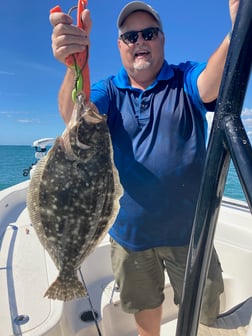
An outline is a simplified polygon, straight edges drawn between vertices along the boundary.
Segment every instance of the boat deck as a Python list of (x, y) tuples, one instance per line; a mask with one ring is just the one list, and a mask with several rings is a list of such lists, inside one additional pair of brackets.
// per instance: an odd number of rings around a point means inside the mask
[[(0, 266), (0, 289), (1, 293), (0, 316), (0, 335), (18, 335), (22, 332), (25, 332), (36, 328), (50, 318), (51, 312), (60, 312), (59, 307), (55, 309), (61, 303), (54, 301), (46, 300), (43, 298), (45, 290), (52, 279), (48, 279), (48, 274), (54, 274), (56, 278), (57, 271), (38, 240), (34, 230), (30, 224), (26, 208), (19, 216), (17, 221), (8, 225), (1, 241)], [(23, 323), (28, 318), (28, 323)], [(52, 269), (48, 273), (48, 267)], [(38, 306), (40, 309), (33, 309)], [(4, 325), (1, 321), (5, 321)]]
[(228, 312), (219, 316), (214, 326), (210, 328), (202, 325), (199, 326), (198, 336), (202, 336), (235, 336), (239, 335), (240, 336), (244, 336), (248, 335), (248, 331), (251, 317), (252, 309), (252, 297), (247, 300), (241, 304), (235, 307)]
[[(252, 330), (250, 335), (248, 332), (250, 323), (252, 327), (251, 315), (252, 313), (252, 296), (250, 298), (241, 303), (224, 313), (220, 314), (215, 324), (210, 327), (199, 324), (198, 336), (245, 336), (252, 335)], [(110, 290), (113, 298), (107, 305), (103, 303), (103, 318), (106, 331), (106, 335), (113, 336), (119, 335), (122, 330), (122, 326), (115, 321), (123, 321), (123, 329), (126, 333), (123, 335), (132, 336), (137, 336), (137, 333), (134, 329), (134, 321), (131, 315), (129, 315), (121, 311), (120, 307), (119, 294), (115, 295), (112, 294), (114, 289), (113, 282), (111, 282), (106, 289), (107, 291), (107, 295), (109, 295), (108, 290)], [(173, 293), (169, 283), (167, 283), (165, 291), (166, 298), (163, 307), (163, 316), (161, 328), (161, 336), (170, 335), (175, 335), (176, 331), (178, 308), (172, 303)]]
[[(31, 224), (25, 204), (25, 190), (18, 190), (17, 193), (9, 193), (0, 198), (1, 219), (0, 224), (0, 290), (1, 294), (0, 313), (0, 336), (18, 335), (31, 336), (98, 336), (94, 321), (83, 322), (80, 317), (85, 312), (90, 312), (90, 304), (87, 298), (65, 302), (51, 300), (43, 297), (47, 288), (55, 279), (58, 272), (50, 258), (40, 243)], [(252, 227), (251, 214), (243, 202), (233, 202), (229, 200), (225, 202), (221, 210), (219, 222), (216, 231), (215, 245), (221, 260), (224, 273), (225, 292), (221, 298), (221, 311), (226, 313), (220, 316), (214, 326), (210, 328), (200, 325), (198, 335), (203, 336), (252, 336), (249, 326), (252, 310), (252, 288), (251, 284), (252, 274)], [(137, 336), (133, 316), (121, 311), (119, 293), (114, 290), (114, 281), (110, 261), (110, 246), (107, 236), (92, 254), (83, 263), (82, 270), (92, 304), (98, 315), (98, 323), (103, 336)], [(165, 300), (163, 307), (163, 316), (161, 330), (161, 336), (175, 336), (178, 310), (173, 301), (173, 294), (168, 277), (166, 277)], [(236, 309), (230, 311), (235, 305)]]

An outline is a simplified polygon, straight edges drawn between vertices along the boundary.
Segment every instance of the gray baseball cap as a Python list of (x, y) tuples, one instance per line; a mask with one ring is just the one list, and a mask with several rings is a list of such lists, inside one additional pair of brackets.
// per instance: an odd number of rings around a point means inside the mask
[(144, 11), (148, 13), (154, 17), (158, 24), (160, 29), (163, 30), (162, 25), (162, 23), (159, 14), (149, 5), (143, 2), (138, 1), (134, 1), (129, 3), (121, 10), (121, 11), (118, 17), (117, 22), (117, 26), (120, 30), (120, 28), (128, 16), (134, 12), (139, 11)]

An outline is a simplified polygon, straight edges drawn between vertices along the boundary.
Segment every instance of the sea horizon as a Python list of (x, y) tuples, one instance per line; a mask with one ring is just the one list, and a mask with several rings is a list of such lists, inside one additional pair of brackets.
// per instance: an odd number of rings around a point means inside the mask
[[(31, 145), (0, 145), (0, 191), (2, 190), (29, 179), (29, 173), (26, 177), (23, 174), (28, 172), (34, 163), (36, 163), (34, 146), (33, 148)], [(246, 201), (246, 199), (233, 164), (231, 163), (227, 178), (224, 192), (224, 196), (235, 199)]]

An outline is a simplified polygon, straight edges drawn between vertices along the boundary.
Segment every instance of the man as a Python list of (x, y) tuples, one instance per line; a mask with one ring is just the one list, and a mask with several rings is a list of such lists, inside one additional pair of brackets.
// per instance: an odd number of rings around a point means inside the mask
[[(123, 66), (119, 73), (94, 85), (91, 94), (91, 100), (102, 114), (107, 114), (114, 152), (114, 158), (124, 190), (124, 194), (120, 202), (121, 207), (117, 218), (110, 231), (112, 264), (116, 280), (120, 288), (121, 302), (122, 307), (126, 312), (134, 313), (138, 331), (141, 336), (160, 336), (160, 325), (162, 309), (164, 282), (164, 269), (167, 270), (174, 292), (174, 300), (176, 304), (180, 303), (188, 247), (205, 156), (206, 121), (205, 112), (212, 109), (218, 93), (230, 40), (229, 34), (206, 63), (185, 62), (178, 65), (169, 65), (164, 58), (164, 49), (165, 37), (160, 17), (153, 8), (143, 2), (131, 2), (124, 7), (119, 15), (117, 23), (119, 32), (118, 45)], [(82, 16), (84, 31), (72, 25), (72, 18), (63, 13), (51, 13), (50, 20), (53, 26), (52, 45), (54, 56), (63, 63), (68, 55), (83, 51), (88, 44), (91, 25), (90, 12), (85, 10)], [(219, 309), (219, 296), (223, 289), (221, 268), (214, 250), (209, 271), (201, 315), (201, 323), (210, 324), (214, 322)], [(73, 104), (71, 98), (75, 73), (68, 69), (59, 94), (59, 106), (61, 114), (66, 123), (70, 120)], [(230, 0), (229, 5), (231, 20), (233, 26), (240, 0)]]

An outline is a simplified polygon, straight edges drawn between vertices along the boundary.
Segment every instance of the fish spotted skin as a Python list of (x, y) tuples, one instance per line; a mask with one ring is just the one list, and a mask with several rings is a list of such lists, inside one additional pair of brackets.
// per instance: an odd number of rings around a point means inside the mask
[(113, 162), (113, 154), (110, 136), (105, 116), (101, 116), (93, 109), (85, 106), (83, 97), (79, 97), (80, 101), (76, 104), (72, 119), (61, 137), (57, 138), (54, 145), (45, 157), (40, 160), (31, 179), (27, 199), (27, 206), (33, 226), (42, 244), (50, 255), (59, 271), (58, 277), (44, 295), (50, 298), (66, 301), (86, 295), (86, 291), (77, 276), (77, 271), (85, 258), (94, 248), (104, 236), (114, 221), (119, 210), (119, 200), (122, 194), (118, 173)]

